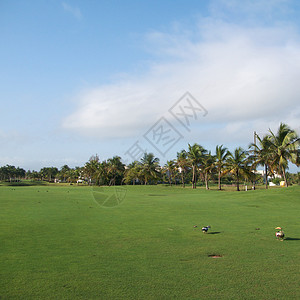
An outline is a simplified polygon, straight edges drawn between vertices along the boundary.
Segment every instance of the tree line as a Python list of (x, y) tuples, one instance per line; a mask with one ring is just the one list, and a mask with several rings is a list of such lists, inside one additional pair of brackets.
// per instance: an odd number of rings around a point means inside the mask
[(292, 175), (287, 172), (289, 162), (300, 165), (300, 140), (295, 130), (291, 129), (288, 125), (281, 123), (276, 134), (271, 131), (263, 137), (256, 135), (257, 143), (250, 143), (248, 150), (238, 147), (231, 152), (224, 145), (217, 145), (213, 154), (202, 146), (196, 143), (188, 145), (187, 149), (179, 151), (176, 158), (168, 161), (162, 167), (158, 158), (152, 153), (145, 153), (140, 161), (135, 161), (126, 166), (119, 155), (100, 162), (99, 155), (94, 155), (81, 167), (70, 168), (67, 164), (59, 169), (55, 167), (45, 167), (38, 171), (28, 171), (8, 165), (0, 168), (0, 180), (15, 180), (23, 178), (35, 180), (42, 180), (74, 183), (83, 182), (92, 185), (150, 184), (164, 183), (185, 185), (190, 182), (194, 190), (201, 181), (208, 190), (211, 182), (216, 180), (220, 191), (224, 183), (234, 184), (239, 192), (241, 180), (251, 182), (254, 190), (257, 182), (262, 181), (261, 175), (255, 171), (259, 165), (264, 167), (264, 181), (268, 189), (268, 176), (281, 175), (287, 188)]

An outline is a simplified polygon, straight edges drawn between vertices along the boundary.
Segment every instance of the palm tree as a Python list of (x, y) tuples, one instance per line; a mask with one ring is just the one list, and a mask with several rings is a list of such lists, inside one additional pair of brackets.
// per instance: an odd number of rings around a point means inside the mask
[(271, 150), (271, 146), (270, 137), (269, 135), (264, 136), (262, 139), (257, 135), (256, 136), (258, 140), (259, 144), (259, 145), (252, 143), (251, 143), (249, 147), (252, 154), (249, 158), (253, 163), (252, 164), (252, 165), (255, 170), (257, 165), (261, 165), (264, 166), (265, 172), (265, 179), (266, 189), (268, 189), (268, 172), (270, 172), (272, 168), (271, 163), (274, 157), (274, 155)]
[(70, 167), (67, 165), (65, 165), (61, 167), (60, 174), (62, 180), (63, 178), (63, 182), (67, 181), (66, 180), (67, 175), (70, 170)]
[(229, 154), (226, 165), (227, 165), (227, 171), (229, 171), (233, 172), (236, 177), (236, 181), (237, 191), (240, 191), (239, 186), (239, 180), (240, 176), (245, 174), (247, 171), (247, 152), (245, 151), (240, 147), (235, 149), (233, 153), (229, 152)]
[(58, 173), (58, 169), (55, 167), (45, 167), (40, 170), (40, 171), (43, 177), (43, 178), (47, 178), (50, 183), (54, 177), (55, 179), (55, 177)]
[(202, 168), (204, 176), (205, 183), (206, 189), (207, 191), (209, 188), (208, 184), (210, 177), (211, 173), (214, 171), (215, 165), (215, 159), (216, 159), (214, 155), (213, 154), (212, 156), (210, 151), (209, 153), (204, 155), (202, 163)]
[(193, 175), (192, 176), (192, 188), (194, 189), (196, 188), (197, 176), (197, 171), (203, 158), (203, 155), (208, 151), (203, 148), (203, 147), (196, 143), (192, 146), (189, 143), (188, 145), (189, 149), (188, 154), (189, 161), (192, 168)]
[(74, 183), (78, 180), (77, 171), (76, 173), (75, 169), (70, 168), (66, 173), (65, 176), (68, 180), (68, 182)]
[(127, 170), (126, 168), (125, 173), (124, 180), (126, 184), (130, 184), (132, 182), (133, 185), (135, 185), (136, 181), (140, 179), (141, 165), (142, 164), (137, 161), (135, 161), (130, 164), (129, 163)]
[(225, 146), (223, 149), (223, 145), (219, 146), (217, 144), (216, 149), (216, 160), (215, 165), (217, 169), (218, 175), (218, 189), (221, 190), (221, 178), (223, 169), (226, 167), (226, 160), (229, 154), (229, 152)]
[(141, 169), (141, 173), (143, 177), (145, 186), (150, 180), (157, 180), (159, 175), (159, 170), (158, 172), (159, 164), (159, 159), (154, 156), (154, 154), (150, 153), (144, 153), (144, 155), (141, 160), (142, 167)]
[(125, 165), (121, 162), (121, 157), (119, 156), (114, 156), (114, 157), (107, 160), (108, 164), (108, 166), (107, 170), (108, 174), (107, 174), (110, 178), (109, 186), (110, 185), (115, 185), (116, 183), (116, 178), (119, 177), (122, 179), (124, 174), (125, 169)]
[(88, 179), (88, 183), (91, 184), (92, 184), (93, 181), (97, 181), (95, 182), (98, 183), (99, 173), (100, 163), (98, 155), (97, 154), (94, 156), (90, 157), (89, 161), (85, 164), (84, 169), (84, 173), (85, 175)]
[(252, 159), (249, 158), (249, 155), (245, 162), (245, 165), (241, 173), (243, 174), (244, 179), (248, 181), (249, 180), (252, 184), (252, 189), (255, 190), (255, 183), (261, 176), (260, 174), (256, 174)]
[(278, 169), (283, 176), (285, 182), (285, 186), (288, 187), (286, 176), (286, 170), (288, 167), (288, 161), (294, 163), (299, 166), (300, 159), (299, 152), (300, 144), (300, 140), (296, 132), (297, 131), (292, 130), (287, 124), (281, 123), (279, 127), (276, 136), (269, 128), (270, 136), (270, 141), (271, 145), (270, 148), (274, 155), (273, 164), (278, 167)]
[(174, 176), (175, 170), (175, 164), (174, 160), (169, 160), (171, 161), (167, 161), (167, 162), (164, 167), (165, 167), (166, 172), (169, 180), (169, 184), (172, 186), (172, 180)]
[(110, 163), (107, 161), (105, 160), (100, 163), (99, 164), (96, 175), (97, 184), (100, 185), (111, 185), (111, 176), (110, 167), (111, 167)]
[(40, 172), (33, 170), (31, 174), (31, 175), (34, 181), (35, 180), (40, 180), (41, 179), (41, 175)]
[(185, 180), (185, 175), (188, 165), (189, 162), (188, 161), (187, 155), (188, 155), (186, 151), (185, 150), (181, 150), (183, 151), (177, 153), (177, 159), (176, 164), (178, 168), (181, 175), (182, 185), (182, 187), (185, 187), (184, 178)]

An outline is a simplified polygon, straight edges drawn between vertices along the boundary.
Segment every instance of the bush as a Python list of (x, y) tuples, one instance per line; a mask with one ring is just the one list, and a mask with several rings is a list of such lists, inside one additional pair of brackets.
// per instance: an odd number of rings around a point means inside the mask
[(279, 185), (282, 180), (281, 178), (274, 178), (270, 181), (277, 185)]

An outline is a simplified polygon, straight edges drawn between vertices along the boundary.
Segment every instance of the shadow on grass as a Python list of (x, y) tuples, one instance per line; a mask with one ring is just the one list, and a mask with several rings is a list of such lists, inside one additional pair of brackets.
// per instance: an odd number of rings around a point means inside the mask
[(288, 241), (300, 241), (300, 238), (295, 238), (287, 237), (283, 240)]
[(48, 182), (42, 181), (24, 181), (20, 182), (10, 182), (12, 183), (8, 182), (2, 183), (3, 186), (23, 187), (30, 186), (44, 186), (48, 184)]
[(220, 234), (222, 232), (208, 232), (208, 234)]

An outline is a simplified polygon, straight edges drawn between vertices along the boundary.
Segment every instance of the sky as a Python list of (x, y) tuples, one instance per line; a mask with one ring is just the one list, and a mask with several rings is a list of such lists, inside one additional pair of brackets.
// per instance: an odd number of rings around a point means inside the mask
[[(139, 157), (143, 151), (152, 152), (164, 163), (168, 160), (176, 158), (176, 153), (187, 148), (188, 144), (198, 143), (214, 153), (215, 146), (222, 144), (230, 150), (240, 146), (246, 149), (253, 140), (254, 130), (261, 137), (268, 133), (269, 128), (275, 133), (282, 121), (300, 133), (300, 2), (296, 0), (244, 0), (139, 0), (60, 1), (36, 0), (0, 0), (0, 115), (0, 166), (9, 164), (36, 171), (45, 166), (83, 166), (92, 155), (98, 154), (101, 161), (119, 154), (126, 164)], [(290, 164), (290, 171), (296, 172), (300, 169)]]

